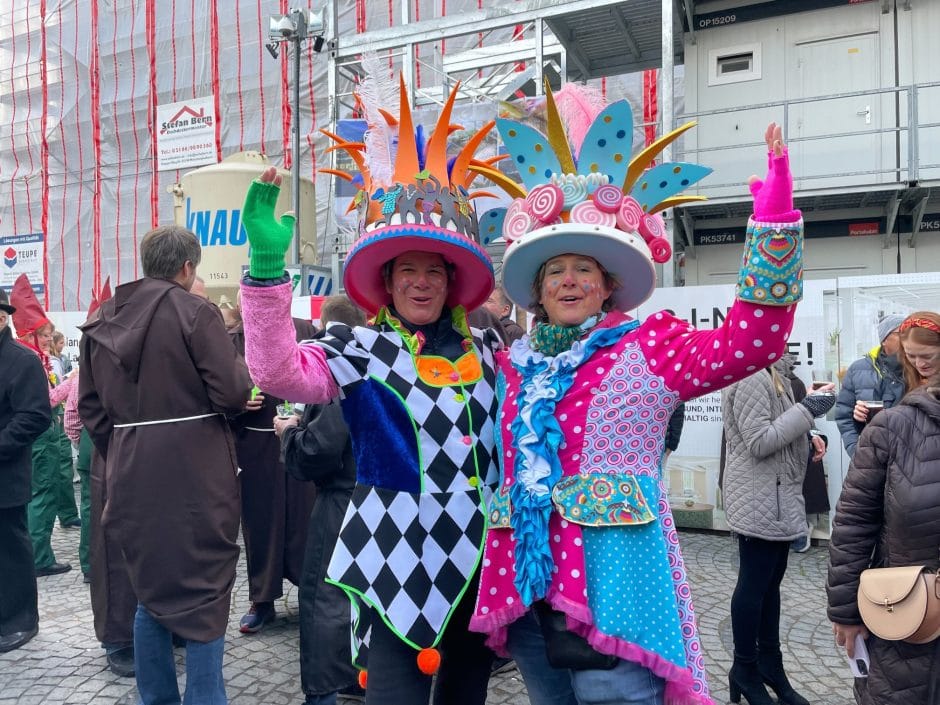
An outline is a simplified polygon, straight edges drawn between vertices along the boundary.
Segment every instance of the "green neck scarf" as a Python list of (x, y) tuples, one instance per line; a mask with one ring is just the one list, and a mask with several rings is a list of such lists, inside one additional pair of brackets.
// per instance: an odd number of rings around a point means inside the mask
[(603, 320), (606, 314), (602, 312), (590, 317), (580, 325), (572, 326), (557, 325), (548, 323), (539, 323), (532, 332), (529, 338), (530, 346), (535, 350), (551, 358), (570, 349), (575, 341), (579, 339), (587, 332)]

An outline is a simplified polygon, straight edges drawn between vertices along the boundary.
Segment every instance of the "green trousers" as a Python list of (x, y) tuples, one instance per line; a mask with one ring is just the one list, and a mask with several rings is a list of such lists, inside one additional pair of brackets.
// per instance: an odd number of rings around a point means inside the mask
[(57, 510), (60, 526), (75, 522), (79, 519), (79, 513), (76, 505), (73, 478), (72, 446), (61, 425), (61, 415), (56, 419), (57, 441), (59, 445), (59, 478), (56, 489), (57, 493)]
[(58, 485), (61, 474), (60, 447), (57, 430), (53, 422), (49, 428), (40, 435), (32, 446), (32, 497), (27, 509), (29, 531), (33, 546), (35, 566), (38, 570), (47, 567), (56, 562), (51, 543), (51, 535), (58, 509)]
[(91, 482), (90, 475), (93, 444), (87, 432), (83, 427), (79, 443), (79, 452), (76, 464), (76, 469), (80, 479), (80, 510), (82, 523), (79, 547), (79, 560), (83, 574), (87, 575), (90, 571), (89, 547), (92, 528), (91, 523), (91, 495), (90, 488)]

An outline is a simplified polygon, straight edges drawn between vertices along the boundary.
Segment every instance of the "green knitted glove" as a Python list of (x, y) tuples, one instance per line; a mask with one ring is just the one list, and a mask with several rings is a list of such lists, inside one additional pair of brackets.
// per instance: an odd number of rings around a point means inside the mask
[(243, 207), (242, 218), (250, 245), (250, 262), (249, 275), (255, 279), (277, 279), (285, 274), (285, 258), (293, 239), (295, 216), (288, 214), (282, 215), (279, 221), (275, 219), (274, 208), (281, 188), (273, 183), (265, 183), (255, 179), (249, 187)]

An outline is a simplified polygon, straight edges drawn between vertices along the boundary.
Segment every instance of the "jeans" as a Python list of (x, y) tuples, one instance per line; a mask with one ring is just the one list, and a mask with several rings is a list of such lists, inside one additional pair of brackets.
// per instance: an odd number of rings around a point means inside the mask
[[(139, 604), (135, 615), (134, 628), (135, 663), (137, 685), (140, 696), (140, 705), (181, 705), (170, 631), (161, 625)], [(224, 635), (210, 642), (204, 643), (186, 640), (186, 669), (187, 681), (182, 705), (228, 705), (222, 673), (222, 662), (224, 647)]]
[(666, 682), (638, 663), (622, 660), (611, 670), (569, 670), (552, 668), (547, 659), (544, 639), (535, 614), (531, 611), (509, 626), (508, 647), (523, 676), (531, 705), (663, 705)]
[(571, 672), (571, 680), (579, 705), (664, 705), (665, 681), (640, 664), (630, 661), (620, 660), (614, 668), (609, 670), (584, 670)]
[(731, 617), (735, 659), (752, 664), (757, 660), (759, 651), (763, 653), (777, 653), (780, 649), (779, 633), (780, 611), (780, 585), (786, 570), (790, 545), (789, 541), (770, 541), (752, 537), (738, 536), (739, 562), (738, 578), (731, 602)]
[(507, 646), (523, 677), (531, 705), (578, 705), (572, 688), (570, 671), (566, 669), (555, 669), (548, 663), (544, 639), (534, 612), (530, 610), (522, 617), (511, 624), (508, 629)]

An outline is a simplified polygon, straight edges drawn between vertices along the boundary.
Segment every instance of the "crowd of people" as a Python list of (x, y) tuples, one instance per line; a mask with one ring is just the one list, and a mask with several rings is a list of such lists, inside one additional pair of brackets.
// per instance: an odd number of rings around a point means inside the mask
[[(676, 446), (684, 401), (721, 389), (726, 453), (722, 484), (728, 523), (738, 542), (739, 576), (730, 604), (735, 659), (728, 675), (731, 701), (768, 704), (808, 705), (785, 672), (780, 637), (781, 586), (792, 542), (807, 539), (807, 478), (828, 450), (813, 421), (833, 409), (852, 462), (836, 512), (830, 545), (829, 614), (837, 642), (853, 657), (857, 636), (867, 640), (870, 674), (855, 685), (861, 705), (934, 704), (940, 672), (937, 642), (910, 644), (868, 634), (855, 603), (860, 573), (868, 567), (924, 564), (935, 569), (940, 555), (940, 315), (885, 316), (877, 325), (879, 346), (848, 369), (837, 396), (833, 384), (797, 392), (786, 345), (802, 290), (802, 215), (794, 208), (788, 154), (779, 125), (766, 129), (768, 175), (750, 182), (754, 205), (734, 300), (721, 327), (700, 331), (665, 310), (635, 321), (628, 315), (655, 290), (655, 264), (669, 258), (656, 208), (708, 172), (676, 164), (645, 178), (656, 149), (631, 158), (630, 106), (624, 101), (601, 107), (581, 100), (585, 114), (562, 123), (550, 91), (547, 98), (548, 137), (519, 121), (499, 120), (498, 132), (519, 169), (519, 184), (473, 155), (490, 123), (455, 156), (447, 154), (453, 94), (427, 141), (414, 127), (404, 89), (397, 118), (363, 105), (371, 130), (396, 129), (394, 157), (331, 135), (358, 165), (360, 235), (344, 261), (344, 296), (325, 301), (319, 329), (290, 315), (292, 289), (284, 265), (293, 237), (293, 217), (274, 215), (281, 179), (271, 167), (248, 190), (242, 216), (251, 247), (249, 268), (234, 304), (218, 308), (199, 290), (199, 239), (180, 225), (156, 228), (140, 241), (143, 278), (97, 294), (81, 333), (79, 367), (69, 372), (50, 323), (26, 280), (0, 301), (0, 363), (5, 372), (0, 391), (0, 652), (19, 648), (38, 632), (36, 578), (69, 570), (51, 551), (53, 521), (82, 528), (80, 560), (91, 589), (95, 631), (114, 672), (135, 676), (141, 703), (225, 704), (222, 660), (242, 528), (250, 598), (238, 628), (249, 638), (273, 621), (285, 578), (300, 587), (300, 687), (308, 705), (334, 705), (338, 694), (362, 695), (370, 705), (483, 705), (495, 659), (514, 658), (534, 705), (709, 705), (712, 701), (679, 539), (662, 481), (664, 461)], [(483, 173), (514, 200), (498, 217), (507, 243), (500, 287), (479, 240), (470, 184)], [(186, 686), (180, 695), (173, 646), (185, 647)], [(72, 448), (82, 486), (79, 516), (72, 487)], [(513, 307), (534, 317), (527, 333), (512, 316)]]

